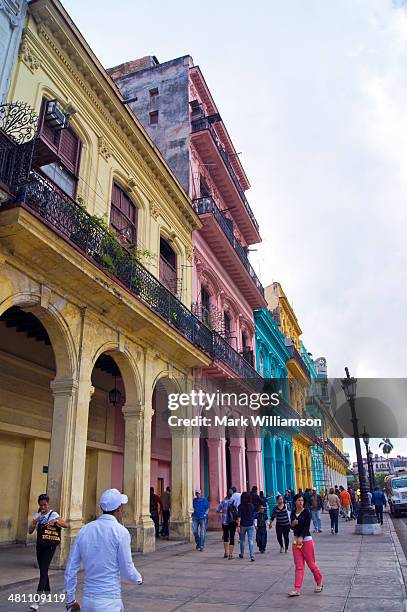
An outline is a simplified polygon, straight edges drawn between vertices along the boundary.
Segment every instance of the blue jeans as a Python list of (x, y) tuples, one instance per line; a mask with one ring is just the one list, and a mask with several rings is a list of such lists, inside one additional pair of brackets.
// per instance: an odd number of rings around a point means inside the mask
[(250, 559), (254, 559), (254, 526), (240, 526), (240, 552), (241, 556), (244, 556), (245, 546), (245, 537), (247, 532), (248, 538)]
[(193, 524), (193, 532), (195, 540), (195, 544), (199, 546), (200, 550), (203, 550), (205, 546), (206, 533), (207, 521), (207, 517), (202, 518), (192, 518)]
[(322, 526), (322, 524), (320, 514), (320, 510), (313, 510), (311, 511), (313, 524), (315, 529), (321, 530)]

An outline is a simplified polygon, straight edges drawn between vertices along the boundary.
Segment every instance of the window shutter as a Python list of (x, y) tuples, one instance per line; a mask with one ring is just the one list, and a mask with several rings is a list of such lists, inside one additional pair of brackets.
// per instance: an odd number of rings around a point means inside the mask
[(70, 171), (76, 174), (79, 152), (80, 142), (78, 138), (73, 131), (69, 129), (60, 130), (59, 153), (61, 160), (66, 166)]

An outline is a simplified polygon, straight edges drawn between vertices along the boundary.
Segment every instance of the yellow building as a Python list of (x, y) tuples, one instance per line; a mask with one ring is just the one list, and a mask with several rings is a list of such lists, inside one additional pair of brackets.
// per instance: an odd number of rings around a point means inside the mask
[(172, 486), (171, 534), (189, 538), (192, 479), (192, 440), (186, 436), (172, 439), (159, 428), (159, 406), (157, 384), (161, 380), (163, 393), (187, 389), (191, 383), (191, 368), (209, 366), (210, 333), (184, 306), (191, 303), (192, 279), (192, 231), (201, 226), (188, 198), (61, 4), (56, 0), (39, 0), (29, 5), (27, 21), (9, 95), (9, 104), (0, 131), (0, 281), (0, 463), (3, 475), (0, 481), (0, 543), (28, 542), (27, 523), (37, 509), (37, 496), (47, 489), (53, 505), (68, 522), (60, 550), (60, 564), (65, 561), (71, 541), (83, 523), (99, 513), (97, 501), (102, 490), (113, 485), (125, 491), (129, 498), (124, 519), (131, 532), (133, 547), (147, 552), (155, 547), (154, 529), (149, 510), (149, 487)]
[[(280, 328), (286, 339), (286, 345), (291, 357), (287, 362), (289, 400), (292, 407), (301, 415), (305, 415), (306, 399), (309, 394), (310, 384), (310, 375), (307, 367), (301, 356), (300, 336), (302, 332), (295, 313), (280, 283), (275, 282), (265, 288), (265, 295), (268, 305), (278, 323)], [(297, 489), (302, 488), (312, 487), (311, 453), (310, 449), (314, 440), (302, 431), (293, 436), (294, 469)]]

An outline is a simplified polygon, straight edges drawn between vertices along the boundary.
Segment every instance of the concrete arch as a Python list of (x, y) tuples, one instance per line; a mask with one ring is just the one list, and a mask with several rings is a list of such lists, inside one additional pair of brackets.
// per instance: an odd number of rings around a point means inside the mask
[(41, 297), (35, 294), (22, 292), (11, 295), (0, 303), (0, 316), (13, 306), (18, 306), (24, 310), (31, 313), (39, 319), (44, 326), (50, 338), (55, 360), (57, 378), (67, 378), (71, 379), (76, 378), (78, 370), (78, 365), (77, 352), (75, 347), (75, 343), (68, 324), (57, 308), (50, 301), (46, 307), (41, 306)]
[(126, 405), (132, 405), (141, 403), (143, 397), (141, 377), (135, 361), (131, 353), (128, 350), (120, 351), (117, 343), (108, 341), (99, 346), (92, 356), (89, 376), (91, 376), (97, 360), (99, 356), (105, 353), (109, 355), (113, 358), (120, 370), (125, 390), (126, 400)]

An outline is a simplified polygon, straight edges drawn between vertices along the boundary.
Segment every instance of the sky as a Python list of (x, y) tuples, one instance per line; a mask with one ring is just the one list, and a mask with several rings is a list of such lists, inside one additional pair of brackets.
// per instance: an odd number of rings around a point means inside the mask
[[(263, 241), (250, 256), (264, 286), (274, 281), (281, 282), (303, 329), (303, 342), (314, 357), (326, 356), (329, 376), (342, 376), (345, 364), (358, 377), (405, 377), (406, 368), (407, 327), (403, 319), (407, 310), (407, 241), (405, 237), (407, 211), (407, 2), (400, 0), (260, 0), (254, 4), (239, 0), (209, 0), (200, 5), (182, 0), (162, 2), (119, 0), (115, 5), (106, 0), (63, 0), (64, 5), (105, 68), (145, 55), (156, 55), (161, 62), (189, 53), (202, 69), (252, 186), (246, 195), (258, 220)], [(407, 440), (397, 440), (394, 450), (407, 454)]]

